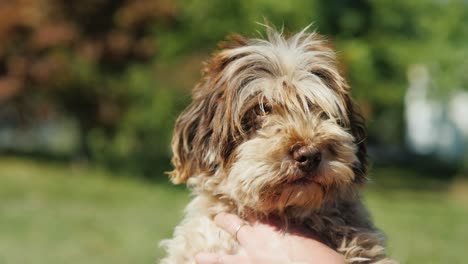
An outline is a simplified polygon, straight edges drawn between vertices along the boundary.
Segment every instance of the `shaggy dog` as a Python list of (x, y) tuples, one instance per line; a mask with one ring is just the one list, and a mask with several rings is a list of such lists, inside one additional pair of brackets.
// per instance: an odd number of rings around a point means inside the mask
[(187, 183), (195, 196), (185, 211), (185, 219), (176, 227), (173, 239), (161, 242), (168, 254), (161, 263), (194, 263), (194, 255), (202, 251), (236, 254), (240, 250), (238, 242), (230, 235), (216, 226), (213, 221), (214, 215), (221, 212), (234, 213), (244, 218), (253, 216), (261, 220), (272, 218), (280, 219), (286, 233), (288, 224), (293, 223), (305, 227), (319, 237), (321, 241), (344, 255), (347, 263), (390, 263), (385, 254), (383, 236), (373, 225), (366, 210), (360, 200), (358, 190), (366, 180), (366, 133), (362, 117), (358, 112), (350, 97), (349, 87), (337, 68), (335, 54), (326, 41), (314, 33), (307, 33), (306, 29), (295, 35), (288, 37), (267, 27), (267, 39), (246, 39), (237, 35), (220, 44), (220, 49), (204, 67), (202, 80), (193, 90), (193, 101), (177, 119), (172, 144), (174, 170), (169, 173), (174, 183)]

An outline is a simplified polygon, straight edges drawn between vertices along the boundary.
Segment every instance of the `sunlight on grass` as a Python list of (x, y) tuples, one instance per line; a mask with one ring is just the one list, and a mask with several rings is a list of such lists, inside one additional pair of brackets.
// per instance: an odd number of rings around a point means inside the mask
[[(0, 263), (47, 263), (51, 264), (58, 263), (154, 263), (163, 254), (157, 245), (160, 240), (171, 236), (173, 228), (182, 218), (182, 209), (188, 201), (188, 192), (182, 188), (176, 188), (167, 184), (146, 182), (135, 178), (113, 175), (103, 170), (67, 166), (59, 164), (46, 164), (19, 159), (5, 158), (0, 160)], [(391, 173), (400, 175), (405, 172), (398, 170), (394, 171), (374, 169), (375, 180), (365, 194), (366, 202), (376, 221), (376, 224), (386, 232), (389, 238), (389, 250), (392, 256), (405, 263), (463, 263), (463, 251), (467, 247), (468, 227), (468, 211), (466, 200), (460, 199), (460, 195), (452, 195), (450, 185), (446, 184), (442, 187), (417, 190), (406, 188), (404, 177), (398, 179), (400, 187), (385, 183), (385, 179), (378, 176)], [(432, 181), (431, 186), (438, 185)]]
[(444, 190), (436, 191), (391, 189), (386, 190), (371, 188), (366, 193), (366, 202), (374, 217), (376, 224), (388, 235), (389, 254), (403, 263), (465, 263), (464, 251), (468, 245), (468, 208), (466, 202), (453, 199), (449, 192)]
[(186, 193), (180, 190), (123, 177), (112, 177), (104, 171), (75, 168), (59, 165), (44, 165), (38, 163), (7, 159), (0, 161), (0, 235), (0, 263), (154, 263), (157, 255), (162, 253), (157, 247), (158, 241), (171, 235), (173, 226), (181, 216), (181, 209), (188, 199)]

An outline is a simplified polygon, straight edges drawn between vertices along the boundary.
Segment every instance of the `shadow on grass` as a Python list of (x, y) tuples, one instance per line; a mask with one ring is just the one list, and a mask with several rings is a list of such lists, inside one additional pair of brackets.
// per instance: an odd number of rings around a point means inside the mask
[(454, 181), (458, 176), (463, 175), (462, 166), (461, 162), (454, 161), (450, 162), (442, 160), (434, 155), (418, 155), (401, 148), (396, 148), (369, 146), (369, 154), (371, 162), (370, 178), (372, 179), (370, 186), (397, 189), (410, 189), (415, 191), (422, 190), (446, 190)]
[(419, 160), (407, 161), (399, 163), (389, 164), (384, 164), (377, 162), (374, 163), (370, 171), (371, 187), (378, 188), (405, 189), (415, 191), (445, 191), (451, 186), (459, 174), (459, 169), (449, 164), (443, 163), (429, 159), (421, 159)]
[[(379, 149), (374, 149), (370, 151), (371, 168), (369, 175), (370, 180), (369, 187), (376, 188), (406, 189), (415, 191), (422, 190), (446, 190), (460, 173), (460, 166), (454, 163), (444, 162), (432, 156), (421, 156), (402, 151), (391, 151)], [(42, 163), (52, 163), (65, 165), (75, 167), (91, 167), (102, 168), (110, 172), (115, 177), (129, 177), (144, 181), (150, 184), (164, 185), (172, 188), (181, 189), (186, 189), (185, 185), (173, 185), (170, 181), (167, 172), (172, 170), (172, 166), (169, 158), (157, 158), (155, 157), (144, 160), (137, 164), (120, 163), (116, 162), (103, 165), (101, 163), (90, 161), (74, 156), (60, 155), (43, 152), (34, 152), (2, 151), (0, 155), (6, 157), (15, 157), (27, 159)], [(150, 164), (152, 166), (141, 166), (142, 162)]]
[(65, 166), (69, 166), (73, 168), (94, 168), (103, 169), (110, 172), (113, 177), (119, 178), (124, 177), (131, 178), (142, 181), (149, 184), (165, 185), (172, 188), (181, 189), (186, 189), (185, 185), (174, 185), (170, 182), (169, 177), (166, 172), (171, 171), (172, 167), (169, 158), (159, 160), (153, 163), (151, 167), (153, 169), (147, 169), (150, 167), (143, 169), (137, 166), (129, 164), (107, 164), (103, 165), (99, 163), (75, 156), (67, 155), (60, 155), (46, 152), (36, 151), (26, 152), (28, 151), (18, 151), (4, 150), (0, 152), (0, 157), (5, 158), (16, 158), (33, 161), (39, 163), (60, 165)]

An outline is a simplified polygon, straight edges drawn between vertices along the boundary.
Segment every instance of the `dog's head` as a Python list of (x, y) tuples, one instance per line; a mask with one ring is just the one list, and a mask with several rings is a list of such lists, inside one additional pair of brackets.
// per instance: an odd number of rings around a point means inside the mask
[(316, 34), (303, 32), (288, 38), (269, 28), (267, 40), (247, 40), (240, 36), (234, 36), (227, 42), (221, 44), (221, 50), (215, 54), (205, 68), (203, 80), (193, 89), (193, 101), (177, 120), (172, 143), (174, 171), (170, 173), (174, 183), (188, 182), (197, 189), (230, 199), (240, 208), (249, 208), (260, 213), (280, 212), (291, 207), (315, 209), (343, 194), (348, 193), (365, 180), (366, 160), (365, 132), (363, 121), (350, 98), (348, 85), (337, 69), (335, 54), (328, 44)]

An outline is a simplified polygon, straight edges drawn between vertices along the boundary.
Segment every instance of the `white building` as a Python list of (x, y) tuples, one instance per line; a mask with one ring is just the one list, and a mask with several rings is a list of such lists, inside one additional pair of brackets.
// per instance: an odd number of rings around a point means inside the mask
[(408, 73), (409, 86), (405, 96), (405, 108), (406, 136), (408, 147), (417, 154), (434, 154), (444, 160), (453, 161), (463, 158), (465, 143), (468, 142), (468, 92), (462, 91), (456, 91), (445, 99), (436, 98), (429, 96), (430, 88), (430, 76), (426, 67), (421, 65), (416, 65), (409, 68)]

